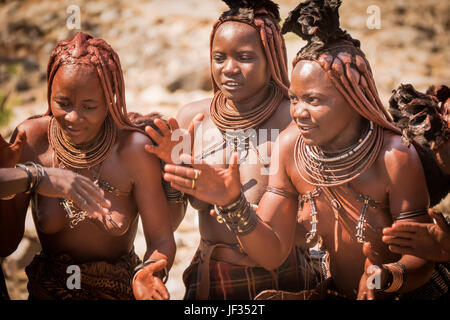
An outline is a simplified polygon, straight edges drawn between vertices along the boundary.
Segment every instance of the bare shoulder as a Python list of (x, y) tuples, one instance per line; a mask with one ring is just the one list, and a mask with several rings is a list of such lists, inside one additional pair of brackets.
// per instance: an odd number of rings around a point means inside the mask
[(14, 134), (19, 131), (24, 131), (26, 134), (26, 142), (24, 152), (24, 156), (28, 158), (31, 157), (30, 153), (35, 154), (40, 153), (47, 148), (48, 144), (48, 127), (51, 117), (49, 116), (44, 116), (25, 120), (19, 124), (16, 129)]
[(277, 128), (281, 130), (283, 130), (288, 127), (288, 126), (292, 121), (292, 119), (290, 113), (290, 102), (288, 99), (284, 99), (280, 104), (273, 116), (266, 122), (266, 126), (270, 127), (271, 128)]
[(181, 128), (187, 128), (192, 119), (199, 113), (203, 113), (205, 116), (205, 118), (208, 117), (212, 98), (208, 98), (189, 103), (183, 106), (179, 109), (177, 113), (176, 118)]
[(141, 132), (137, 131), (119, 129), (118, 138), (118, 150), (120, 155), (130, 156), (131, 154), (137, 157), (147, 153), (143, 147), (147, 144), (152, 144), (150, 138), (145, 134)]
[(297, 126), (294, 122), (290, 122), (290, 123), (280, 134), (278, 138), (280, 152), (292, 152), (294, 148), (300, 134), (300, 132)]
[(120, 129), (119, 131), (117, 145), (117, 153), (119, 161), (124, 168), (130, 175), (134, 181), (141, 179), (146, 179), (154, 173), (161, 171), (161, 165), (159, 159), (155, 156), (145, 151), (145, 145), (152, 143), (149, 137), (143, 133), (137, 131), (133, 131)]
[(383, 146), (381, 150), (378, 163), (385, 169), (387, 174), (390, 179), (401, 176), (406, 177), (410, 176), (412, 179), (418, 175), (423, 176), (423, 169), (421, 161), (417, 152), (413, 145), (405, 146), (401, 141), (401, 136), (393, 133), (385, 128)]

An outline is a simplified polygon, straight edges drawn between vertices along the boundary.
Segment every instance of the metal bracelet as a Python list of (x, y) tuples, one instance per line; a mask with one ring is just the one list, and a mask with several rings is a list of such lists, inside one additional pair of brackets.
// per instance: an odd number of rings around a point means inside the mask
[(27, 186), (26, 191), (23, 192), (26, 193), (27, 193), (32, 189), (33, 185), (33, 176), (31, 172), (26, 165), (22, 164), (17, 164), (16, 163), (15, 168), (19, 168), (25, 171), (27, 175), (28, 179), (27, 180)]
[[(144, 269), (147, 266), (158, 261), (158, 260), (153, 259), (149, 259), (144, 262), (137, 265), (134, 270), (132, 275), (131, 286), (133, 286), (133, 283), (138, 273)], [(168, 272), (166, 267), (164, 267), (163, 272), (164, 272), (162, 276), (160, 278), (164, 284), (167, 282), (168, 278)]]

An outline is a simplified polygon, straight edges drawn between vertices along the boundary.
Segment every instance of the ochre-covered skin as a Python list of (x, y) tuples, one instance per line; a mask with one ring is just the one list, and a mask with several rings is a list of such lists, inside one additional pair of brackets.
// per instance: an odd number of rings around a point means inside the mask
[[(57, 199), (38, 196), (34, 219), (40, 241), (44, 252), (51, 255), (68, 254), (77, 262), (114, 261), (132, 251), (138, 223), (138, 212), (141, 217), (148, 247), (144, 259), (167, 260), (168, 268), (172, 264), (175, 252), (175, 245), (169, 215), (169, 209), (161, 183), (161, 171), (159, 159), (145, 152), (144, 146), (151, 142), (144, 132), (132, 124), (128, 118), (126, 109), (123, 77), (118, 56), (105, 41), (91, 37), (79, 32), (73, 39), (58, 43), (51, 55), (48, 68), (48, 98), (49, 108), (45, 116), (25, 121), (18, 126), (18, 131), (25, 131), (28, 138), (20, 162), (33, 161), (47, 167), (58, 166), (54, 151), (49, 145), (48, 128), (52, 116), (62, 131), (67, 143), (82, 145), (94, 140), (104, 128), (104, 122), (107, 116), (111, 117), (117, 129), (117, 136), (109, 154), (101, 164), (92, 168), (77, 170), (78, 174), (105, 181), (119, 191), (120, 195), (107, 192), (105, 196), (111, 203), (112, 221), (104, 217), (87, 218), (71, 229), (65, 212)], [(18, 234), (22, 235), (25, 216), (30, 199), (29, 195), (22, 194), (10, 201), (2, 203), (2, 219), (10, 219), (8, 225)], [(160, 283), (158, 296), (152, 298), (168, 298), (167, 289)], [(153, 277), (147, 277), (153, 287)], [(15, 247), (12, 240), (8, 245)]]

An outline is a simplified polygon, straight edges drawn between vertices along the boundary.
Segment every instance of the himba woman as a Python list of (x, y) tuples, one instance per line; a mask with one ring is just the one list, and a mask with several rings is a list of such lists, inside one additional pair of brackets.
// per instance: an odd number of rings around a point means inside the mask
[[(20, 162), (32, 162), (38, 165), (69, 169), (92, 180), (105, 192), (105, 196), (111, 203), (110, 211), (89, 213), (78, 208), (70, 201), (53, 199), (34, 194), (18, 194), (13, 200), (1, 202), (2, 223), (8, 223), (12, 233), (23, 234), (24, 221), (28, 205), (31, 199), (35, 224), (42, 247), (42, 252), (36, 256), (26, 270), (28, 280), (29, 299), (134, 299), (133, 293), (140, 298), (155, 299), (168, 299), (169, 295), (161, 279), (170, 267), (174, 259), (175, 245), (169, 215), (169, 207), (162, 187), (160, 161), (146, 152), (143, 147), (151, 141), (144, 133), (131, 123), (127, 116), (125, 102), (124, 81), (118, 54), (103, 40), (78, 32), (73, 39), (58, 42), (51, 55), (47, 70), (48, 92), (48, 111), (44, 116), (23, 122), (17, 130), (26, 132), (27, 139)], [(143, 265), (135, 253), (133, 246), (140, 214), (147, 245)], [(81, 277), (78, 290), (74, 279), (69, 287), (68, 277), (77, 269), (67, 269), (72, 265), (78, 266)], [(87, 195), (81, 202), (89, 201)], [(10, 242), (11, 248), (18, 244)]]
[[(289, 114), (287, 62), (285, 45), (280, 30), (278, 5), (270, 1), (225, 1), (231, 9), (222, 14), (213, 27), (210, 40), (211, 70), (214, 92), (214, 98), (191, 103), (181, 108), (177, 116), (180, 127), (193, 132), (193, 122), (202, 120), (201, 127), (203, 136), (198, 129), (195, 135), (194, 156), (211, 164), (218, 170), (226, 168), (233, 151), (239, 152), (242, 171), (236, 178), (242, 182), (243, 192), (250, 203), (257, 205), (267, 186), (268, 176), (264, 171), (269, 159), (263, 159), (264, 150), (271, 150), (276, 137), (270, 130), (282, 131), (291, 121)], [(298, 290), (315, 286), (317, 274), (304, 256), (304, 252), (299, 247), (291, 247), (279, 265), (271, 271), (266, 270), (243, 252), (233, 232), (220, 220), (210, 214), (213, 205), (191, 197), (190, 202), (198, 212), (201, 243), (190, 265), (184, 272), (183, 279), (186, 286), (185, 299), (252, 299), (261, 291), (267, 289)], [(174, 146), (179, 141), (171, 141), (171, 131), (156, 119), (154, 124), (160, 127), (161, 135), (151, 129), (146, 131), (159, 146), (146, 148), (150, 152), (155, 153), (166, 163), (176, 162), (171, 157)], [(168, 119), (173, 133), (179, 127), (176, 119)], [(259, 132), (268, 132), (266, 140), (258, 139)], [(189, 188), (196, 189), (195, 180), (189, 180)], [(254, 137), (245, 135), (255, 131)]]
[[(283, 32), (293, 31), (309, 42), (295, 57), (290, 87), (291, 115), (294, 121), (278, 138), (279, 143), (271, 154), (278, 154), (278, 159), (272, 157), (268, 190), (261, 199), (256, 214), (242, 190), (242, 185), (237, 177), (240, 167), (234, 163), (221, 171), (215, 170), (205, 163), (195, 164), (190, 156), (182, 155), (181, 159), (194, 167), (165, 165), (165, 177), (177, 189), (216, 204), (216, 211), (234, 232), (246, 253), (269, 271), (279, 266), (292, 248), (296, 221), (303, 223), (308, 229), (307, 242), (312, 245), (319, 242), (330, 254), (330, 277), (315, 290), (303, 291), (297, 294), (264, 292), (257, 298), (273, 298), (322, 299), (331, 297), (368, 299), (393, 297), (419, 288), (429, 281), (434, 265), (423, 259), (409, 255), (394, 255), (381, 241), (383, 228), (391, 225), (395, 221), (409, 221), (430, 222), (427, 212), (429, 201), (424, 171), (419, 157), (413, 145), (406, 147), (401, 142), (400, 130), (393, 125), (379, 98), (369, 64), (359, 46), (359, 42), (339, 27), (339, 0), (309, 0), (303, 2), (293, 10), (283, 26)], [(198, 175), (195, 191), (188, 188), (195, 174)]]

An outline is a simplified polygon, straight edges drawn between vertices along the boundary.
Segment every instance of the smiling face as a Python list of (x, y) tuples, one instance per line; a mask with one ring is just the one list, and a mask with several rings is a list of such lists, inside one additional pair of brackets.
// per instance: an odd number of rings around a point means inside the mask
[(361, 131), (362, 117), (353, 109), (348, 104), (344, 97), (336, 88), (323, 69), (315, 61), (303, 60), (297, 63), (294, 68), (292, 74), (291, 84), (289, 92), (291, 103), (291, 115), (298, 126), (306, 144), (310, 145), (319, 146), (324, 150), (331, 152), (344, 149), (354, 143), (361, 136)]
[(97, 72), (92, 66), (70, 65), (64, 65), (57, 71), (53, 80), (51, 92), (51, 111), (66, 137), (74, 144), (80, 144), (88, 142), (94, 139), (99, 133), (107, 115), (107, 109), (103, 92)]
[(213, 78), (215, 82), (226, 98), (238, 104), (244, 104), (249, 102), (264, 99), (267, 92), (267, 85), (270, 79), (270, 73), (260, 38), (256, 29), (251, 26), (240, 22), (230, 21), (224, 23), (219, 26), (215, 34), (212, 45), (212, 57), (211, 66)]

